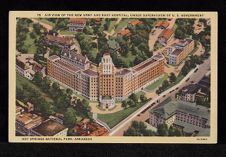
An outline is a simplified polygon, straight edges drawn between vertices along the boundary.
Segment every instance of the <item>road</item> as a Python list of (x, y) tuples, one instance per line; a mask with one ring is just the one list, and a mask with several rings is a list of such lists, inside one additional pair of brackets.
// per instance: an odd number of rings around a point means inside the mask
[[(115, 28), (111, 30), (111, 32), (106, 31), (102, 31), (106, 34), (106, 38), (109, 39), (109, 36), (112, 36), (115, 32)], [(123, 18), (118, 18), (114, 25), (114, 27), (116, 27), (122, 19)]]
[(44, 23), (36, 19), (31, 18), (32, 22), (34, 23), (38, 23), (43, 26), (43, 27), (47, 29), (47, 31), (54, 29), (53, 28), (51, 25)]
[[(109, 135), (112, 136), (122, 136), (124, 131), (127, 130), (133, 120), (141, 121), (145, 121), (148, 119), (149, 115), (149, 109), (156, 107), (156, 106), (160, 104), (155, 102), (158, 100), (160, 102), (161, 102), (168, 98), (169, 97), (175, 97), (175, 95), (179, 90), (185, 86), (186, 86), (192, 82), (197, 83), (210, 69), (210, 58), (208, 58), (208, 59), (204, 61), (204, 63), (198, 66), (198, 70), (195, 72), (194, 73), (195, 69), (194, 69), (191, 71), (189, 73), (181, 82), (167, 90), (162, 93), (151, 101), (147, 103), (139, 109), (133, 113), (117, 125), (112, 129)], [(154, 103), (156, 104), (152, 106), (150, 105)], [(145, 110), (147, 110), (143, 113), (141, 112)], [(175, 90), (172, 92), (170, 91)], [(190, 78), (189, 79), (189, 80), (186, 79)]]

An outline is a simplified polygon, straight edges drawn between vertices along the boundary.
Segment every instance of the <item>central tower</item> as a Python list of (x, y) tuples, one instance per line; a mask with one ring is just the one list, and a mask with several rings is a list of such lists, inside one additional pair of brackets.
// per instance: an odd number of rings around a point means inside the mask
[(106, 108), (110, 108), (114, 107), (115, 91), (115, 72), (116, 70), (114, 65), (112, 61), (112, 59), (109, 53), (105, 53), (103, 56), (101, 61), (99, 65), (99, 99), (102, 105), (102, 107)]

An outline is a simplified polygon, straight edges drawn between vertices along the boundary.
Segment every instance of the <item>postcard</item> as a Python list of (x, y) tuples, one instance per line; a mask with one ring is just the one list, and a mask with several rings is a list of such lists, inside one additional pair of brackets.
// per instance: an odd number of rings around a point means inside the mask
[(38, 143), (217, 143), (217, 17), (217, 12), (150, 12), (118, 11), (9, 11), (9, 138), (9, 142)]

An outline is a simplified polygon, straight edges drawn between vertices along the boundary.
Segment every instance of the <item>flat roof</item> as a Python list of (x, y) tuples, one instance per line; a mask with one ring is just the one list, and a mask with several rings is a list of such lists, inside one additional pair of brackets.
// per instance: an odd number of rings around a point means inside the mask
[(23, 124), (25, 128), (30, 129), (38, 124), (42, 121), (42, 118), (39, 116), (35, 114), (27, 113), (22, 113), (24, 114), (20, 114), (16, 116), (16, 121), (17, 121)]
[(54, 121), (54, 120), (49, 119), (33, 129), (36, 132), (44, 136), (53, 136), (62, 131), (67, 128), (63, 125)]
[(59, 60), (54, 63), (57, 63), (61, 66), (70, 70), (74, 72), (76, 72), (80, 70), (81, 69), (77, 67), (68, 63), (61, 61), (63, 60)]
[(148, 66), (155, 62), (155, 61), (156, 60), (152, 59), (147, 62), (143, 64), (142, 64), (134, 69), (135, 71), (139, 71)]
[(49, 57), (50, 60), (54, 60), (60, 58), (60, 57), (56, 55), (53, 55)]
[(172, 36), (174, 32), (173, 29), (166, 29), (164, 30), (163, 30), (159, 37), (163, 37), (167, 39), (167, 40)]
[(172, 55), (174, 55), (178, 56), (183, 50), (184, 49), (175, 49), (172, 53)]
[(169, 101), (169, 102), (165, 104), (161, 104), (159, 107), (155, 108), (149, 112), (156, 112), (160, 114), (165, 118), (167, 119), (171, 116), (177, 111), (186, 112), (184, 113), (190, 114), (204, 118), (206, 118), (208, 121), (210, 116), (209, 109), (207, 107), (196, 105), (196, 103), (193, 103), (181, 101), (177, 100), (178, 101)]
[(129, 69), (121, 69), (117, 71), (116, 74), (117, 75), (124, 75), (132, 71), (128, 70)]
[(92, 76), (97, 76), (99, 74), (97, 72), (89, 69), (85, 70), (82, 72)]
[(209, 128), (204, 128), (191, 124), (179, 121), (180, 120), (175, 120), (174, 124), (178, 125), (179, 126), (183, 127), (183, 131), (187, 133), (192, 133), (196, 131), (200, 132), (199, 133), (199, 136), (203, 135), (206, 136), (210, 134), (210, 132)]
[(182, 90), (182, 93), (187, 93), (192, 94), (197, 93), (197, 91), (201, 88), (196, 84), (189, 84), (189, 85), (184, 87), (180, 90)]

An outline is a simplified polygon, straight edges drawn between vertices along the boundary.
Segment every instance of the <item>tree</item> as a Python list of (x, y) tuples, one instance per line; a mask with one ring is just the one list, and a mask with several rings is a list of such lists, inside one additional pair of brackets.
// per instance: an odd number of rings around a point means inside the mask
[(56, 45), (49, 45), (49, 56), (55, 55), (59, 55), (58, 56), (62, 53), (61, 52), (62, 49)]
[(156, 134), (154, 131), (147, 129), (143, 132), (143, 136), (155, 136)]
[(176, 81), (176, 77), (174, 73), (172, 72), (171, 71), (169, 78), (171, 83), (174, 83)]
[(159, 124), (157, 128), (157, 132), (159, 136), (168, 136), (168, 128), (166, 124), (165, 123), (163, 124)]
[(38, 103), (36, 103), (36, 107), (37, 105), (36, 109), (42, 113), (42, 115), (46, 116), (47, 117), (50, 115), (54, 114), (53, 107), (50, 103), (49, 103), (43, 98), (39, 98), (38, 101)]
[(68, 23), (69, 25), (69, 19), (67, 18), (58, 18), (55, 25), (54, 30), (66, 30), (67, 28)]
[(152, 136), (156, 134), (156, 133), (151, 130), (147, 129), (147, 127), (144, 122), (142, 122), (132, 121), (132, 123), (130, 127), (129, 126), (128, 130), (125, 131), (123, 135), (126, 136)]
[(101, 60), (102, 57), (100, 53), (97, 53), (95, 60), (95, 63), (98, 64), (102, 61)]
[(127, 104), (128, 105), (126, 100), (123, 100), (122, 102), (122, 106), (123, 108), (127, 108)]
[(47, 48), (46, 39), (44, 35), (41, 35), (37, 41), (35, 43), (36, 47), (37, 45), (37, 50), (35, 54), (34, 55), (34, 60), (38, 62), (39, 63), (41, 63), (40, 60), (44, 61), (44, 55), (46, 54), (47, 50)]
[(207, 20), (203, 18), (201, 18), (200, 17), (199, 22), (203, 23), (206, 28), (207, 25)]
[(123, 136), (138, 136), (138, 135), (135, 128), (131, 127), (126, 131), (125, 130)]
[(31, 38), (34, 39), (36, 38), (36, 34), (33, 32), (31, 32), (30, 35)]
[(158, 88), (156, 91), (156, 95), (157, 93), (159, 95), (161, 92)]
[(138, 102), (138, 96), (134, 93), (133, 93), (128, 97), (136, 103)]
[(82, 100), (82, 102), (79, 98), (77, 101), (77, 104), (75, 105), (75, 109), (80, 116), (83, 117), (84, 117), (88, 118), (86, 117), (90, 118), (91, 117), (90, 113), (90, 109), (91, 109), (89, 105), (89, 102), (85, 99)]
[(77, 118), (76, 117), (76, 113), (75, 109), (74, 109), (71, 107), (67, 108), (67, 109), (65, 113), (64, 120), (64, 125), (69, 126), (67, 127), (72, 127), (76, 124)]
[(181, 74), (184, 76), (186, 76), (188, 74), (189, 70), (188, 66), (186, 65), (185, 64), (181, 70)]
[(174, 130), (172, 126), (170, 126), (168, 130), (168, 135), (170, 136), (174, 136)]
[(92, 28), (86, 26), (83, 31), (84, 33), (89, 35), (93, 35), (94, 31)]
[(138, 56), (137, 55), (134, 61), (135, 66), (136, 65), (142, 62), (143, 61), (142, 57)]
[(164, 80), (162, 85), (163, 89), (167, 88), (169, 85), (169, 81), (168, 80)]
[(129, 99), (127, 102), (130, 107), (135, 107), (136, 105), (136, 104), (133, 100)]
[(16, 35), (16, 49), (21, 52), (23, 53), (27, 53), (28, 52), (28, 48), (27, 47), (26, 48), (24, 44), (27, 37), (27, 33), (29, 32), (29, 25), (31, 21), (28, 19), (24, 18), (20, 18), (17, 20)]
[(141, 94), (140, 97), (141, 102), (146, 102), (147, 101), (147, 97), (143, 94)]
[(16, 87), (16, 99), (21, 100), (25, 99), (24, 98), (24, 92), (23, 88)]
[(23, 87), (23, 92), (24, 100), (23, 98), (24, 102), (28, 102), (28, 101), (33, 103), (38, 101), (36, 101), (41, 95), (41, 93), (40, 92), (29, 85), (28, 84), (24, 84)]
[(62, 95), (58, 95), (56, 98), (56, 100), (55, 104), (58, 108), (63, 109), (68, 108), (66, 107), (70, 106), (70, 101), (71, 103), (69, 96), (68, 98), (66, 94), (60, 94)]
[(182, 135), (182, 131), (179, 130), (179, 129), (172, 126), (170, 126), (168, 130), (168, 135), (171, 136), (182, 136), (183, 134)]
[(51, 95), (54, 99), (58, 97), (61, 93), (61, 91), (59, 83), (55, 82), (54, 82), (51, 87), (50, 89), (50, 93)]
[(45, 77), (44, 77), (41, 83), (41, 87), (44, 92), (48, 92), (50, 88), (51, 81), (47, 76)]
[(72, 97), (70, 96), (74, 93), (73, 92), (69, 87), (68, 89), (67, 87), (66, 92), (69, 98), (70, 97)]
[(32, 81), (37, 85), (39, 85), (37, 86), (41, 85), (42, 81), (42, 74), (38, 72), (36, 72)]
[(175, 128), (174, 131), (174, 136), (183, 136), (182, 130), (181, 132), (179, 129)]
[(177, 28), (175, 32), (175, 38), (182, 39), (186, 38), (184, 31), (180, 28), (182, 27), (178, 28)]
[(138, 46), (139, 44), (143, 42), (143, 38), (137, 34), (133, 35), (132, 34), (131, 40), (134, 46)]
[(88, 101), (85, 99), (83, 99), (82, 102), (83, 106), (88, 107), (89, 105), (89, 101)]
[(41, 29), (43, 29), (43, 28), (39, 23), (35, 23), (34, 25), (33, 23), (34, 32), (39, 35), (41, 34)]

